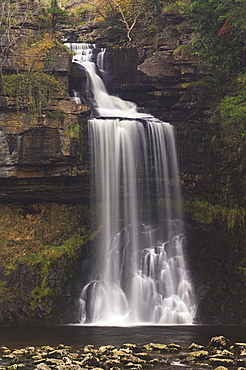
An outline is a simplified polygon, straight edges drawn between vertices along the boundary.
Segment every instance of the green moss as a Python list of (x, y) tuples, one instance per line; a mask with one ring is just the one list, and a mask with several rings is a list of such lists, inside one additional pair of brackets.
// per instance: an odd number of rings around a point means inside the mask
[[(95, 237), (98, 233), (87, 231), (83, 226), (84, 218), (88, 217), (89, 212), (85, 205), (42, 203), (38, 204), (24, 204), (8, 205), (4, 204), (0, 206), (0, 280), (8, 282), (0, 284), (0, 300), (12, 302), (19, 298), (30, 304), (29, 314), (34, 316), (41, 310), (38, 315), (43, 314), (47, 320), (56, 317), (57, 312), (67, 306), (67, 295), (65, 299), (60, 292), (64, 289), (73, 289), (73, 281), (77, 263), (78, 249), (82, 247)], [(29, 280), (26, 287), (24, 278), (18, 279), (23, 272), (21, 265), (28, 265), (30, 273), (34, 275), (34, 281)], [(59, 289), (54, 285), (54, 279), (58, 281)]]
[(66, 131), (66, 135), (70, 137), (71, 138), (79, 138), (80, 136), (80, 126), (77, 122), (75, 125), (68, 130)]
[(226, 225), (228, 229), (232, 229), (236, 226), (243, 230), (245, 228), (246, 218), (246, 208), (229, 208), (223, 207), (219, 205), (214, 205), (210, 203), (205, 201), (193, 200), (185, 200), (184, 203), (184, 212), (190, 216), (193, 220), (199, 223), (208, 225), (217, 220), (220, 223)]
[(190, 2), (189, 0), (184, 0), (182, 1), (178, 1), (164, 2), (165, 5), (164, 6), (162, 12), (163, 10), (163, 14), (167, 14), (172, 13), (181, 14), (183, 15), (188, 9)]
[(61, 43), (56, 39), (54, 39), (54, 49), (58, 51), (62, 51), (72, 56), (76, 54), (75, 51), (69, 49), (68, 47)]
[(32, 72), (30, 73), (26, 73), (15, 75), (15, 74), (4, 76), (2, 80), (3, 84), (3, 90), (6, 95), (11, 95), (16, 96), (16, 100), (17, 110), (20, 110), (22, 108), (27, 108), (30, 114), (35, 115), (37, 114), (40, 115), (43, 109), (48, 108), (50, 101), (51, 97), (58, 93), (62, 92), (62, 88), (57, 80), (53, 77), (45, 73), (39, 72)]
[(218, 79), (213, 76), (209, 75), (201, 78), (197, 80), (198, 81), (192, 83), (195, 91), (198, 97), (201, 101), (204, 100), (211, 104), (213, 106), (211, 107), (217, 106), (218, 103), (227, 91), (228, 89), (228, 85), (227, 83), (223, 84), (223, 85), (219, 83)]
[(8, 290), (6, 286), (7, 285), (7, 281), (0, 280), (0, 301), (1, 299), (1, 298), (6, 296)]
[(244, 74), (240, 74), (237, 79), (237, 83), (235, 87), (235, 91), (232, 92), (223, 98), (218, 108), (221, 119), (222, 132), (223, 138), (234, 142), (239, 140), (246, 139), (246, 73)]
[(191, 45), (189, 45), (183, 44), (185, 45), (181, 45), (176, 48), (173, 53), (174, 58), (182, 57), (182, 58), (186, 57), (190, 57), (193, 52), (193, 49)]
[(237, 267), (240, 272), (243, 273), (243, 274), (245, 277), (246, 280), (246, 258), (244, 258), (238, 265)]
[(85, 240), (89, 237), (82, 235), (84, 233), (84, 229), (81, 229), (81, 233), (82, 234), (76, 233), (70, 238), (64, 242), (64, 244), (57, 246), (48, 245), (43, 247), (40, 251), (34, 253), (34, 252), (29, 253), (24, 256), (22, 256), (19, 262), (24, 262), (30, 264), (28, 265), (33, 265), (41, 263), (42, 265), (43, 272), (47, 271), (47, 268), (59, 258), (62, 256), (66, 256), (70, 258), (75, 256), (76, 252), (80, 246), (84, 244)]
[(38, 304), (41, 303), (45, 308), (45, 313), (50, 315), (51, 309), (48, 303), (50, 299), (54, 294), (53, 290), (50, 288), (48, 279), (51, 268), (56, 266), (55, 265), (59, 260), (63, 259), (63, 264), (64, 268), (67, 264), (71, 265), (71, 261), (76, 257), (78, 249), (83, 245), (93, 239), (97, 235), (97, 231), (88, 235), (85, 234), (85, 230), (82, 228), (79, 233), (76, 233), (70, 238), (65, 241), (64, 244), (57, 246), (48, 245), (43, 247), (43, 249), (38, 252), (29, 253), (19, 259), (18, 263), (26, 263), (31, 266), (40, 266), (41, 280), (41, 284), (33, 289), (31, 293), (31, 300), (30, 304), (32, 310), (35, 310)]
[(87, 2), (89, 3), (82, 3), (74, 4), (70, 11), (70, 16), (72, 16), (73, 22), (74, 23), (77, 25), (79, 25), (84, 24), (84, 23), (89, 21), (93, 21), (93, 19), (96, 14), (96, 8), (94, 4)]
[(194, 84), (193, 82), (183, 82), (185, 83), (180, 83), (175, 86), (180, 89), (186, 89), (191, 88), (195, 85)]
[(48, 117), (52, 119), (56, 119), (61, 118), (63, 114), (59, 111), (55, 110), (57, 111), (49, 111), (46, 113)]
[(71, 204), (40, 203), (27, 205), (17, 204), (15, 206), (3, 204), (0, 207), (0, 261), (3, 266), (16, 266), (29, 255), (36, 255), (36, 260), (40, 255), (45, 246), (61, 246), (74, 235), (81, 233), (81, 224), (85, 215), (82, 209)]
[(44, 305), (46, 314), (50, 314), (51, 313), (51, 309), (48, 304), (48, 299), (54, 295), (53, 291), (50, 288), (46, 287), (42, 287), (36, 286), (31, 293), (32, 301), (31, 299), (30, 306), (31, 310), (34, 311), (36, 310), (38, 304), (42, 303)]

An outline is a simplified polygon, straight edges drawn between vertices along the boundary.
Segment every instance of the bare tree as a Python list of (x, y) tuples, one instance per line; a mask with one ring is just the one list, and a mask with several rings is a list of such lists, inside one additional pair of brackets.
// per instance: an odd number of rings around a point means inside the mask
[(13, 0), (2, 0), (0, 6), (0, 76), (2, 76), (3, 71), (3, 67), (10, 67), (8, 61), (10, 52), (13, 51), (13, 47), (16, 41), (20, 34), (20, 30), (26, 25), (28, 21), (37, 15), (40, 9), (40, 5), (39, 0), (23, 0), (19, 1)]
[(136, 22), (139, 16), (141, 15), (142, 11), (143, 10), (138, 11), (131, 22), (127, 20), (120, 4), (120, 3), (115, 0), (112, 0), (121, 15), (122, 18), (119, 20), (125, 25), (127, 32), (127, 37), (129, 41), (132, 41), (132, 39), (130, 36), (130, 34), (132, 30), (136, 24)]

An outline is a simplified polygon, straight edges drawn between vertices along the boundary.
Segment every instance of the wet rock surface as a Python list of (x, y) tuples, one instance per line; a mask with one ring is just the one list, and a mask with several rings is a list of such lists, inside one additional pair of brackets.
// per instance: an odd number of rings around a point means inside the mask
[(175, 369), (181, 366), (187, 368), (214, 368), (217, 370), (224, 370), (228, 368), (236, 368), (242, 370), (246, 368), (246, 343), (236, 343), (232, 345), (227, 349), (229, 341), (225, 338), (221, 336), (212, 338), (207, 347), (198, 351), (191, 350), (200, 345), (194, 343), (187, 348), (182, 348), (176, 344), (167, 344), (151, 343), (143, 345), (127, 343), (118, 348), (111, 345), (107, 345), (96, 348), (92, 345), (74, 347), (66, 346), (62, 344), (56, 347), (46, 346), (38, 347), (30, 346), (23, 348), (11, 350), (4, 345), (0, 346), (0, 370), (30, 369), (39, 370), (80, 370), (85, 369), (110, 370), (130, 369), (134, 370), (149, 369), (157, 369), (164, 368)]

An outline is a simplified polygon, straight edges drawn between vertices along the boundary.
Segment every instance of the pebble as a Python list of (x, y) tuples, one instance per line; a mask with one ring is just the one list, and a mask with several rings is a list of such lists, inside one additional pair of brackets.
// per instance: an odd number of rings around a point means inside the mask
[(232, 367), (237, 368), (237, 370), (246, 370), (246, 343), (236, 343), (232, 345), (230, 341), (222, 336), (211, 338), (207, 347), (193, 343), (186, 349), (182, 348), (177, 344), (150, 343), (142, 345), (127, 343), (118, 348), (111, 345), (100, 346), (98, 349), (91, 345), (76, 347), (73, 348), (62, 344), (56, 347), (47, 346), (37, 347), (31, 346), (12, 350), (5, 346), (0, 346), (0, 370), (14, 370), (23, 369), (27, 370), (31, 369), (38, 370), (124, 370), (122, 369), (136, 370), (149, 369), (158, 370), (162, 367), (175, 368), (179, 365), (193, 366), (197, 369), (209, 366), (216, 370), (225, 370)]

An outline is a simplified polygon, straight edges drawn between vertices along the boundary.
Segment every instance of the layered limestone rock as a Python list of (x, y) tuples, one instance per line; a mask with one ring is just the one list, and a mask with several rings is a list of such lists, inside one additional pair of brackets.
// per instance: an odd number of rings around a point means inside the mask
[[(77, 296), (76, 285), (78, 269), (78, 252), (90, 233), (85, 234), (86, 204), (88, 196), (86, 158), (86, 125), (89, 107), (85, 105), (76, 105), (71, 103), (68, 91), (68, 85), (72, 55), (48, 35), (42, 37), (34, 23), (27, 23), (24, 12), (17, 9), (15, 15), (20, 24), (8, 30), (9, 39), (5, 37), (5, 30), (1, 30), (2, 50), (6, 52), (0, 55), (0, 62), (4, 75), (12, 75), (18, 83), (18, 76), (33, 74), (37, 79), (43, 77), (56, 86), (52, 95), (47, 97), (47, 105), (39, 109), (31, 109), (32, 102), (24, 99), (26, 92), (18, 91), (13, 87), (13, 93), (0, 89), (0, 217), (0, 325), (5, 325), (28, 322), (61, 322), (61, 317), (71, 317), (72, 307)], [(37, 101), (43, 96), (37, 96)]]
[(79, 42), (89, 40), (107, 47), (105, 58), (105, 68), (107, 73), (104, 77), (109, 92), (124, 99), (132, 101), (155, 116), (174, 125), (177, 133), (178, 152), (183, 193), (188, 196), (205, 197), (208, 201), (226, 206), (231, 206), (230, 198), (237, 204), (244, 203), (245, 184), (243, 171), (238, 170), (237, 162), (243, 161), (244, 151), (239, 150), (227, 158), (219, 148), (220, 127), (214, 120), (209, 102), (203, 95), (198, 83), (199, 79), (212, 73), (200, 67), (197, 58), (193, 53), (192, 47), (193, 31), (180, 15), (166, 14), (164, 28), (159, 30), (158, 35), (145, 37), (139, 42), (134, 44), (134, 38), (131, 47), (120, 47), (101, 33), (97, 22), (77, 29), (61, 28), (61, 32), (68, 42)]
[[(53, 201), (69, 201), (70, 196), (74, 202), (77, 195), (81, 200), (82, 188), (86, 172), (86, 161), (82, 147), (82, 142), (85, 138), (86, 126), (86, 119), (89, 113), (89, 107), (85, 105), (76, 105), (71, 103), (68, 93), (69, 75), (71, 67), (72, 56), (47, 34), (37, 42), (30, 45), (30, 40), (40, 37), (34, 24), (22, 24), (18, 29), (9, 29), (12, 45), (5, 45), (8, 51), (6, 58), (4, 53), (0, 55), (2, 68), (4, 73), (44, 73), (55, 78), (61, 88), (50, 99), (49, 104), (38, 113), (32, 112), (29, 103), (22, 101), (22, 95), (11, 94), (1, 91), (0, 92), (0, 201), (32, 201), (36, 200)], [(79, 181), (69, 181), (76, 176), (82, 178), (80, 187)], [(22, 12), (18, 17), (22, 23)]]

